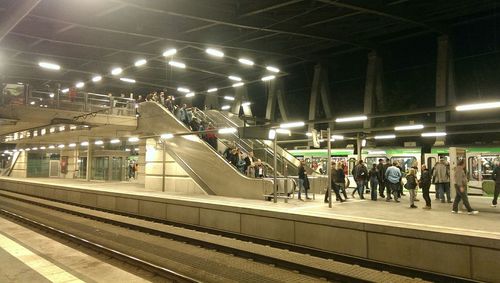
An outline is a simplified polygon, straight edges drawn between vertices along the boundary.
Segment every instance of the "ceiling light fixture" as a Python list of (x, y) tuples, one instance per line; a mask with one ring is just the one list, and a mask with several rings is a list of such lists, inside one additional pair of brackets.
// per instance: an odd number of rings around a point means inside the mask
[(245, 58), (241, 58), (237, 60), (239, 61), (239, 62), (245, 65), (252, 66), (254, 65), (254, 62), (251, 60)]
[(244, 83), (243, 82), (239, 82), (232, 85), (234, 87), (239, 87), (244, 85)]
[(500, 108), (500, 101), (496, 101), (498, 102), (493, 102), (483, 103), (473, 104), (461, 105), (456, 107), (456, 111), (465, 111), (480, 110), (487, 109)]
[(120, 78), (121, 81), (129, 83), (136, 83), (136, 80), (129, 78)]
[(85, 84), (84, 82), (79, 82), (75, 84), (75, 87), (78, 88), (82, 88), (86, 85)]
[(346, 122), (363, 121), (367, 120), (368, 119), (367, 116), (352, 116), (354, 117), (350, 117), (338, 118), (334, 121), (339, 123)]
[(412, 130), (416, 130), (423, 129), (424, 127), (424, 125), (420, 124), (416, 124), (414, 125), (398, 126), (397, 125), (394, 129), (397, 131)]
[(137, 68), (138, 67), (145, 65), (147, 62), (147, 60), (146, 59), (141, 59), (137, 60), (134, 64)]
[(276, 73), (280, 72), (280, 69), (277, 68), (272, 66), (266, 66), (266, 69), (269, 71)]
[(61, 90), (62, 93), (66, 93), (69, 92), (69, 88), (66, 88)]
[(184, 96), (188, 98), (189, 97), (194, 97), (195, 95), (195, 93), (193, 92), (189, 92), (191, 93), (188, 93)]
[(448, 134), (445, 132), (430, 132), (426, 133), (422, 133), (421, 136), (424, 137), (438, 137), (445, 136)]
[(280, 124), (280, 128), (288, 128), (303, 127), (305, 124), (305, 122), (301, 121), (297, 121), (299, 122), (294, 122), (284, 123)]
[(230, 109), (230, 105), (225, 105), (221, 107), (221, 110), (229, 110)]
[(115, 144), (120, 143), (120, 140), (118, 139), (113, 139), (109, 142), (112, 144)]
[(331, 138), (335, 140), (344, 140), (344, 136), (340, 135), (332, 135)]
[(177, 53), (177, 49), (174, 48), (170, 48), (163, 52), (163, 56), (165, 57), (169, 57), (175, 55)]
[(183, 63), (171, 60), (171, 61), (168, 62), (169, 65), (175, 67), (185, 69), (186, 67), (187, 66)]
[(206, 91), (209, 93), (216, 92), (219, 90), (216, 88), (211, 88)]
[(83, 146), (88, 146), (89, 144), (89, 142), (88, 141), (84, 141), (83, 143), (82, 141), (80, 145)]
[(137, 137), (132, 137), (128, 138), (128, 141), (131, 142), (138, 142), (139, 140), (139, 138)]
[(242, 79), (240, 77), (232, 75), (231, 75), (227, 77), (231, 80), (240, 82)]
[(62, 68), (58, 65), (53, 63), (45, 62), (39, 62), (38, 65), (43, 68), (53, 70), (59, 70)]
[(97, 145), (102, 145), (104, 142), (102, 140), (98, 140), (97, 142), (96, 140), (94, 144)]
[(123, 71), (123, 69), (119, 67), (115, 68), (114, 67), (111, 71), (111, 74), (114, 75), (118, 75), (122, 73)]
[(396, 135), (392, 134), (387, 134), (389, 135), (380, 135), (374, 136), (374, 139), (378, 140), (381, 139), (392, 139), (396, 138)]
[(206, 51), (207, 54), (217, 57), (223, 57), (224, 55), (225, 54), (221, 51), (216, 49), (211, 48), (207, 48)]
[(243, 106), (250, 106), (251, 104), (251, 102), (244, 102), (240, 105)]
[(224, 96), (225, 101), (226, 100), (233, 101), (235, 100), (235, 97), (231, 96)]
[(274, 75), (271, 75), (263, 77), (260, 79), (263, 81), (267, 81), (275, 79), (275, 76)]
[(178, 87), (177, 90), (179, 92), (188, 93), (191, 91), (187, 88), (183, 87)]
[(76, 147), (76, 143), (71, 143), (67, 146), (72, 148), (75, 147)]
[(93, 82), (98, 82), (102, 80), (102, 76), (98, 75), (99, 76), (94, 76), (92, 79)]

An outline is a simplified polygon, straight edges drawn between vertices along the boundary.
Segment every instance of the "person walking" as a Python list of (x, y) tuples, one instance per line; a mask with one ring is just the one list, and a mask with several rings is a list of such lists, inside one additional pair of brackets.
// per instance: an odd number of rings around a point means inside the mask
[(422, 165), (421, 169), (422, 171), (421, 176), (419, 182), (419, 186), (422, 190), (422, 194), (424, 199), (426, 203), (426, 206), (422, 208), (424, 209), (431, 209), (431, 199), (429, 193), (429, 191), (431, 183), (431, 174), (429, 170), (427, 169), (426, 165)]
[(380, 184), (378, 183), (379, 177), (379, 172), (377, 168), (377, 164), (373, 164), (372, 168), (369, 172), (368, 176), (370, 184), (371, 191), (371, 199), (372, 201), (376, 201), (377, 199), (377, 186)]
[(391, 199), (391, 194), (392, 192), (395, 202), (399, 202), (398, 197), (398, 193), (400, 181), (402, 174), (400, 170), (397, 166), (397, 161), (394, 161), (392, 165), (393, 166), (388, 167), (385, 173), (385, 177), (388, 185), (387, 190), (387, 196), (386, 200), (388, 203)]
[(500, 162), (497, 161), (496, 163), (496, 167), (494, 169), (492, 174), (492, 178), (495, 182), (495, 187), (494, 196), (491, 207), (492, 207), (496, 208), (497, 204), (498, 197), (500, 193)]
[(309, 185), (305, 183), (308, 182), (307, 177), (307, 173), (306, 173), (304, 165), (305, 165), (305, 161), (303, 160), (302, 159), (299, 167), (298, 170), (298, 186), (299, 184), (298, 199), (302, 201), (301, 194), (302, 189), (304, 189), (306, 197), (306, 199), (310, 199), (307, 194), (308, 189), (309, 188), (305, 187)]
[[(364, 199), (364, 192), (365, 182), (367, 181), (368, 173), (368, 172), (363, 162), (363, 160), (359, 160), (357, 165), (354, 168), (352, 173), (355, 180), (357, 186), (356, 190), (358, 193), (360, 197), (360, 199)], [(354, 191), (352, 195), (354, 199)]]
[(416, 170), (412, 168), (409, 170), (409, 174), (406, 177), (407, 182), (406, 183), (404, 186), (409, 192), (410, 196), (410, 208), (418, 208), (414, 204), (416, 196), (417, 181), (416, 174)]
[(344, 197), (344, 201), (348, 199), (346, 189), (346, 182), (345, 173), (344, 168), (345, 170), (345, 166), (344, 164), (339, 162), (337, 165), (336, 175), (336, 184), (339, 190), (339, 194), (342, 193)]
[(462, 201), (467, 210), (469, 215), (476, 214), (480, 213), (476, 210), (472, 209), (468, 200), (467, 191), (467, 178), (464, 169), (464, 161), (460, 160), (457, 165), (455, 169), (455, 179), (454, 177), (455, 185), (456, 195), (454, 200), (452, 209), (452, 213), (458, 213), (458, 205), (460, 201)]

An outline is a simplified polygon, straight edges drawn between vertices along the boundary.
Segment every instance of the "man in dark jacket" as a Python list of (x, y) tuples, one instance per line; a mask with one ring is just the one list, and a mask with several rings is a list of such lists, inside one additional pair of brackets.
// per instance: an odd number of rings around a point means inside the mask
[[(356, 189), (361, 199), (364, 199), (364, 189), (365, 183), (367, 180), (368, 175), (368, 171), (364, 164), (363, 160), (359, 160), (358, 163), (353, 170), (353, 176), (357, 185)], [(354, 198), (354, 191), (352, 195)]]
[(378, 177), (377, 175), (379, 190), (379, 196), (383, 198), (385, 198), (384, 191), (385, 187), (384, 180), (385, 170), (388, 168), (384, 166), (384, 160), (382, 159), (378, 159), (379, 163), (378, 163), (376, 168), (378, 171)]
[(427, 169), (426, 165), (422, 165), (421, 169), (422, 169), (421, 177), (419, 181), (419, 185), (422, 190), (423, 197), (427, 205), (423, 208), (425, 209), (431, 209), (431, 199), (429, 194), (429, 190), (431, 183), (431, 174), (429, 170)]
[(500, 194), (500, 161), (499, 163), (497, 160), (495, 169), (493, 170), (492, 179), (495, 180), (495, 187), (494, 196), (491, 207), (496, 207), (499, 194)]

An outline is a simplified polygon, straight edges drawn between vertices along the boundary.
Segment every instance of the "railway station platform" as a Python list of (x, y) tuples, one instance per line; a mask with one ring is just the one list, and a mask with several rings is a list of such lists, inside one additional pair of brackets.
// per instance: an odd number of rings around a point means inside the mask
[(301, 201), (292, 199), (285, 203), (282, 199), (275, 203), (263, 201), (203, 195), (190, 195), (179, 193), (166, 193), (145, 190), (142, 184), (130, 182), (91, 182), (63, 179), (30, 179), (0, 178), (0, 190), (10, 191), (112, 211), (212, 229), (295, 245), (348, 256), (476, 280), (493, 282), (500, 278), (500, 270), (492, 268), (500, 259), (500, 226), (496, 225), (500, 214), (500, 208), (490, 208), (491, 198), (469, 197), (473, 208), (480, 211), (479, 215), (451, 214), (451, 204), (434, 202), (432, 210), (422, 210), (423, 202), (421, 197), (419, 209), (410, 209), (408, 196), (404, 197), (400, 203), (351, 199), (344, 203), (333, 202), (333, 209), (323, 202), (323, 195), (316, 195), (315, 200)]

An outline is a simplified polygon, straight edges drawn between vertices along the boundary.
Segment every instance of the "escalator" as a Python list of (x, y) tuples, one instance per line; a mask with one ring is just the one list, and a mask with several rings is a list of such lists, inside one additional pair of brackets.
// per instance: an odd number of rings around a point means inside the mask
[[(164, 141), (166, 145), (166, 151), (190, 176), (207, 194), (222, 196), (258, 199), (262, 199), (262, 196), (272, 193), (273, 188), (273, 184), (268, 180), (248, 178), (242, 174), (200, 138), (195, 134), (189, 135), (175, 136)], [(176, 119), (174, 115), (161, 105), (154, 102), (145, 102), (140, 104), (139, 111), (141, 115), (138, 121), (138, 130), (143, 135), (160, 135), (166, 133), (176, 134), (190, 132), (186, 126)]]
[[(224, 137), (227, 139), (231, 138), (234, 143), (239, 146), (248, 151), (253, 150), (255, 157), (262, 160), (264, 163), (273, 164), (274, 154), (272, 147), (272, 141), (252, 139), (240, 139), (236, 133), (231, 136)], [(298, 176), (298, 167), (301, 162), (287, 151), (279, 146), (277, 146), (277, 169), (278, 173), (284, 176)], [(244, 123), (237, 115), (230, 113), (222, 112), (215, 110), (206, 110), (202, 114), (218, 128), (229, 127), (243, 127)], [(306, 165), (306, 170), (309, 175), (313, 175), (314, 170)], [(250, 150), (246, 148), (250, 146)]]

